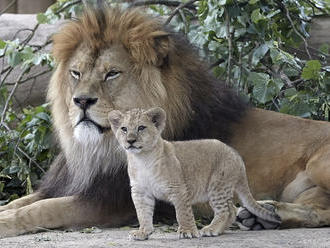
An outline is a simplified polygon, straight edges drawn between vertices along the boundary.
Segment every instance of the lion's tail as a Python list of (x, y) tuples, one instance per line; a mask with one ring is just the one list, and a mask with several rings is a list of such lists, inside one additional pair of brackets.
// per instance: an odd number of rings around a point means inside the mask
[(256, 200), (253, 197), (251, 193), (249, 188), (246, 174), (244, 174), (244, 176), (243, 180), (239, 182), (236, 186), (236, 190), (235, 190), (240, 200), (242, 205), (247, 208), (250, 212), (259, 217), (262, 219), (272, 222), (280, 224), (281, 223), (281, 219), (279, 215), (265, 208), (258, 204)]

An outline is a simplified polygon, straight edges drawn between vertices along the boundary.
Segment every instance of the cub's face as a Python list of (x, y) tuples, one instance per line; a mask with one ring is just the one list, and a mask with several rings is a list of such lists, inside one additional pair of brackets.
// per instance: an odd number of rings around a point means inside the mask
[(114, 109), (126, 110), (135, 107), (139, 107), (143, 106), (141, 87), (137, 82), (139, 81), (132, 68), (133, 64), (126, 50), (120, 45), (114, 45), (111, 47), (100, 51), (96, 54), (87, 47), (81, 44), (69, 62), (69, 68), (66, 72), (67, 84), (69, 89), (69, 93), (67, 97), (67, 103), (69, 107), (69, 117), (74, 133), (74, 138), (82, 143), (87, 143), (98, 140), (111, 129), (108, 119), (108, 113)]
[(109, 115), (109, 119), (111, 126), (120, 145), (128, 152), (134, 153), (147, 152), (153, 150), (158, 141), (165, 126), (165, 121), (166, 117), (164, 109), (158, 108), (153, 108), (148, 110), (137, 109), (133, 109), (129, 111), (124, 114), (117, 110), (112, 111)]

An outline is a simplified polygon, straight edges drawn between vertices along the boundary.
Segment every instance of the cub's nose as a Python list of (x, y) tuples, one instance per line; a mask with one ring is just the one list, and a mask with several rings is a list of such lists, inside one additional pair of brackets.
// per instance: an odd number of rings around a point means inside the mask
[(92, 98), (85, 96), (81, 96), (79, 97), (74, 97), (73, 100), (75, 104), (76, 105), (83, 110), (87, 110), (90, 106), (95, 104), (98, 100), (98, 98)]
[(127, 142), (131, 145), (136, 142), (136, 139), (131, 139), (127, 140)]

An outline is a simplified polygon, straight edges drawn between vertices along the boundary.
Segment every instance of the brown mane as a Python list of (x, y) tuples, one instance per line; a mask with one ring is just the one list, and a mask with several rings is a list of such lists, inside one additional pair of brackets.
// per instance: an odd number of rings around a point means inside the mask
[[(125, 11), (118, 9), (107, 9), (105, 10), (87, 9), (84, 13), (81, 18), (70, 22), (62, 28), (60, 33), (54, 35), (53, 40), (54, 44), (53, 49), (53, 54), (58, 62), (65, 62), (70, 58), (77, 47), (83, 42), (92, 50), (96, 52), (110, 46), (114, 43), (121, 43), (130, 53), (135, 62), (140, 65), (149, 64), (156, 64), (160, 53), (166, 55), (168, 51), (167, 43), (163, 47), (156, 43), (155, 37), (169, 36), (167, 32), (163, 30), (162, 25), (157, 19), (154, 19), (147, 15), (141, 15), (141, 12), (137, 10)], [(155, 49), (157, 44), (157, 52)]]

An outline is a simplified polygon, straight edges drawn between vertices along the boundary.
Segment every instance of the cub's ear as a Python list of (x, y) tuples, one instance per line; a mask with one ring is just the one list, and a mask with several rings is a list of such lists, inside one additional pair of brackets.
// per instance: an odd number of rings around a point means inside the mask
[(110, 124), (111, 124), (111, 127), (114, 131), (118, 129), (121, 123), (121, 122), (123, 115), (119, 110), (114, 110), (110, 112), (108, 116)]
[(154, 107), (156, 108), (152, 108), (146, 111), (146, 115), (149, 117), (156, 127), (157, 129), (162, 130), (165, 128), (166, 117), (166, 113), (163, 109), (159, 107)]

